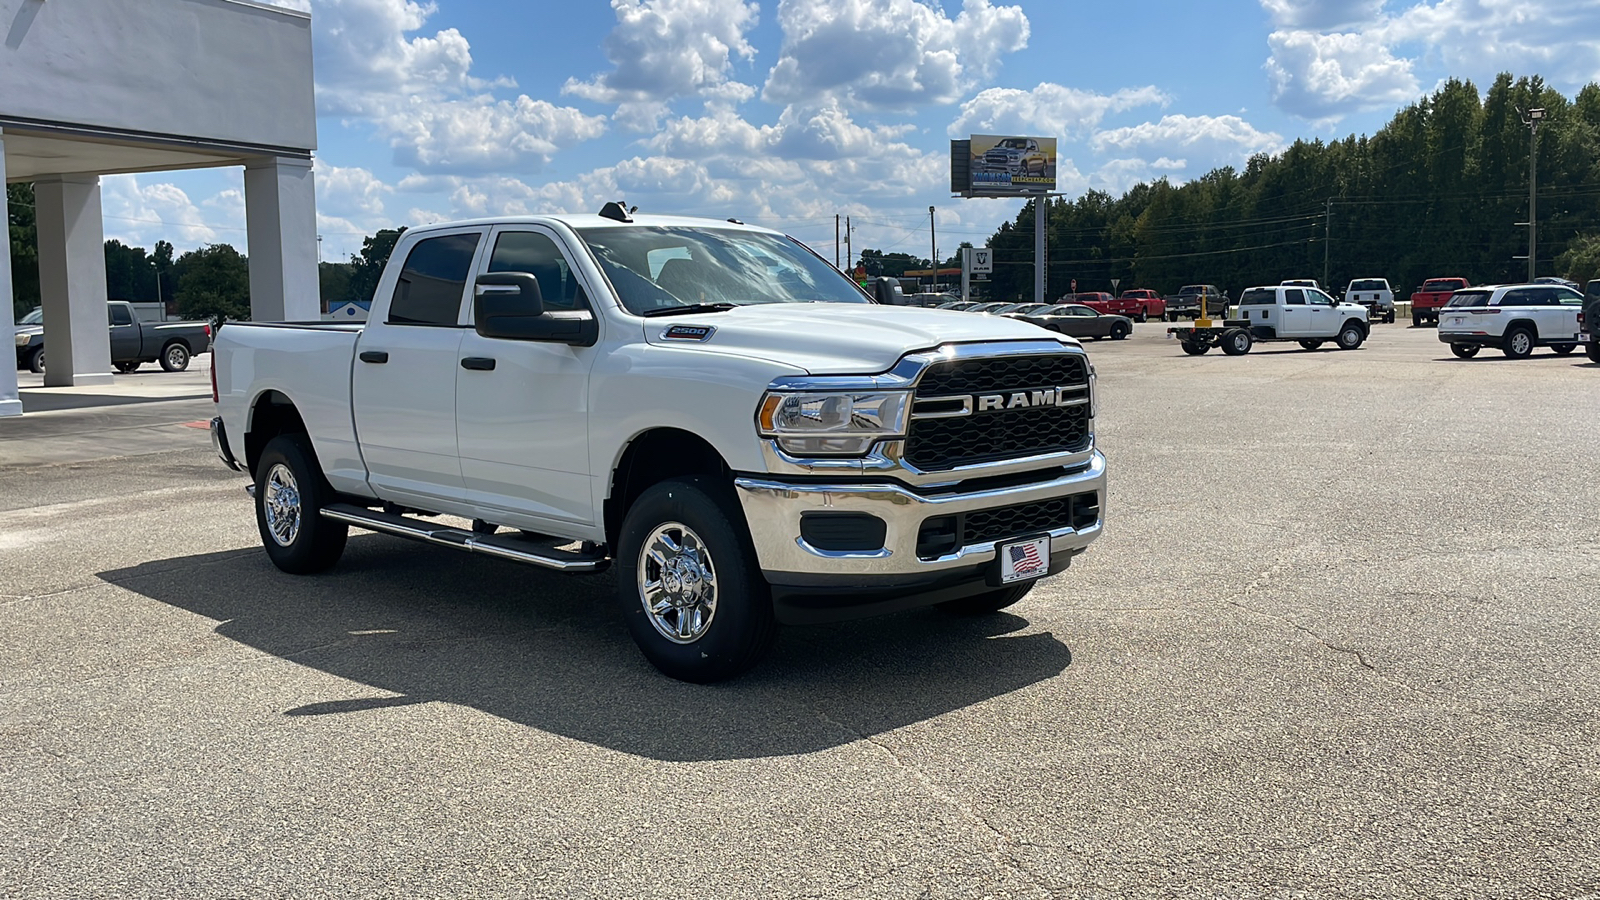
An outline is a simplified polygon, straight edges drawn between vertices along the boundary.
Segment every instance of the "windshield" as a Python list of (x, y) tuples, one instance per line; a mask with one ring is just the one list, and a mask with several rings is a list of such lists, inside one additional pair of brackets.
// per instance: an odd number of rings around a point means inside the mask
[(1008, 139), (999, 144), (1000, 147), (1010, 149), (1026, 149), (1026, 141), (1018, 139)]
[(33, 325), (42, 323), (42, 308), (35, 308), (21, 318), (17, 323), (19, 325)]
[(1484, 290), (1462, 290), (1455, 293), (1446, 304), (1447, 307), (1457, 308), (1464, 307), (1486, 307), (1492, 292)]
[(754, 304), (824, 302), (871, 303), (859, 287), (791, 237), (746, 230), (641, 226), (577, 229), (578, 234), (590, 248), (626, 310), (637, 315), (678, 307), (711, 304), (750, 305)]

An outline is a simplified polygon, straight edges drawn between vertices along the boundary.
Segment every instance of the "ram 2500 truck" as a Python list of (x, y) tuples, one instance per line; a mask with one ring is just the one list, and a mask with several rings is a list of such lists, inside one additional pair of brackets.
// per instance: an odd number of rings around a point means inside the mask
[(873, 303), (853, 282), (801, 244), (776, 232), (731, 222), (639, 216), (608, 203), (601, 214), (473, 221), (411, 229), (399, 241), (378, 285), (367, 324), (232, 323), (219, 332), (213, 367), (218, 408), (211, 435), (222, 462), (251, 475), (259, 534), (272, 563), (293, 574), (323, 571), (337, 563), (351, 526), (576, 574), (613, 566), (623, 619), (647, 659), (669, 676), (700, 683), (731, 677), (763, 656), (779, 622), (815, 622), (934, 604), (962, 613), (987, 613), (1015, 603), (1044, 576), (1064, 570), (1102, 531), (1106, 461), (1095, 445), (1095, 372), (1078, 342), (1011, 319)]
[(1412, 322), (1415, 327), (1439, 324), (1440, 311), (1456, 291), (1465, 289), (1471, 286), (1467, 279), (1459, 277), (1430, 278), (1410, 296)]

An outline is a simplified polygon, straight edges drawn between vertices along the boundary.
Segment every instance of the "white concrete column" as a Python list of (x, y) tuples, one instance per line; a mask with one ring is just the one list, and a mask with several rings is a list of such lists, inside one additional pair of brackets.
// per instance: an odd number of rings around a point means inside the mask
[(252, 320), (260, 321), (314, 321), (322, 318), (317, 253), (314, 183), (311, 160), (289, 157), (267, 157), (246, 162), (245, 187)]
[(38, 179), (35, 183), (39, 270), (45, 334), (46, 386), (80, 386), (112, 383), (101, 196), (98, 176), (64, 175)]
[[(0, 304), (5, 310), (0, 316), (0, 343), (7, 347), (13, 347), (14, 328), (13, 283), (8, 237), (0, 246)], [(22, 413), (18, 387), (17, 371), (11, 356), (0, 356), (0, 417), (15, 416)], [(0, 226), (9, 227), (9, 216), (6, 196), (3, 189), (5, 182), (5, 156), (4, 133), (0, 130)]]

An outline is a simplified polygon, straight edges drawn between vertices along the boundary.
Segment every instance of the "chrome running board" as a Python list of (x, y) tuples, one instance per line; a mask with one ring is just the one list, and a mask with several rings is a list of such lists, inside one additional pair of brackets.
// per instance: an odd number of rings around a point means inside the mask
[(548, 545), (509, 535), (488, 535), (347, 504), (332, 504), (320, 510), (323, 517), (365, 529), (568, 573), (591, 573), (603, 570), (609, 561), (606, 557), (563, 551)]

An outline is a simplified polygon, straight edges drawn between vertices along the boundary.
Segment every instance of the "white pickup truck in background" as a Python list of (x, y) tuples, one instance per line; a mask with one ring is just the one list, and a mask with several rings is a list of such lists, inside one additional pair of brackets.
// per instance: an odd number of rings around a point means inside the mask
[(762, 658), (780, 622), (815, 622), (935, 604), (966, 613), (992, 612), (1017, 601), (1042, 577), (1062, 570), (1102, 532), (1105, 460), (1094, 445), (1094, 370), (1077, 342), (1010, 319), (874, 304), (847, 277), (790, 237), (729, 221), (631, 216), (615, 203), (600, 213), (466, 222), (407, 230), (378, 285), (368, 324), (229, 323), (216, 339), (214, 443), (223, 462), (252, 475), (259, 532), (272, 562), (292, 574), (324, 571), (340, 559), (349, 525), (577, 574), (616, 565), (619, 600), (631, 633), (648, 659), (669, 676), (701, 682), (731, 677)]
[(1287, 284), (1247, 288), (1240, 296), (1236, 317), (1213, 325), (1177, 325), (1168, 329), (1169, 336), (1179, 339), (1185, 354), (1201, 355), (1217, 345), (1228, 355), (1244, 355), (1257, 342), (1296, 341), (1306, 350), (1316, 350), (1330, 340), (1341, 350), (1359, 349), (1370, 333), (1366, 307), (1357, 304), (1341, 303), (1318, 288)]

